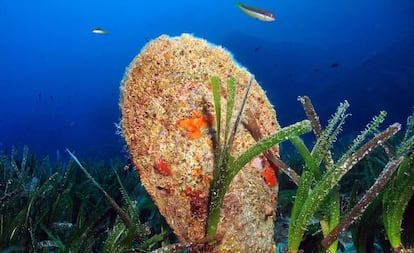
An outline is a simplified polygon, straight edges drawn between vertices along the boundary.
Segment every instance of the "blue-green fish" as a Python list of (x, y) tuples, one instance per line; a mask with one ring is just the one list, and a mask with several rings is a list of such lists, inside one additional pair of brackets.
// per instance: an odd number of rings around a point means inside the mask
[(249, 16), (260, 20), (266, 22), (271, 22), (275, 20), (275, 18), (274, 14), (268, 11), (245, 5), (239, 2), (236, 3), (236, 4), (243, 12)]

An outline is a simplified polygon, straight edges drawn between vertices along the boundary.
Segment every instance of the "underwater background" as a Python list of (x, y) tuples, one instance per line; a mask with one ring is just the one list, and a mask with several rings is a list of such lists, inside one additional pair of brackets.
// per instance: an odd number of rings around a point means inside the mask
[[(268, 23), (251, 18), (237, 8), (234, 1), (148, 1), (126, 0), (122, 1), (16, 0), (12, 1), (2, 0), (0, 4), (0, 24), (2, 33), (0, 43), (0, 149), (26, 145), (41, 155), (69, 148), (82, 157), (90, 156), (104, 159), (124, 155), (122, 138), (116, 134), (115, 123), (119, 122), (119, 86), (127, 66), (147, 42), (162, 34), (175, 35), (190, 33), (228, 49), (239, 63), (251, 71), (266, 91), (277, 112), (277, 116), (282, 126), (305, 118), (297, 96), (306, 95), (310, 96), (324, 123), (338, 104), (347, 98), (351, 105), (352, 119), (347, 122), (346, 131), (360, 131), (371, 118), (381, 110), (388, 111), (387, 121), (404, 123), (414, 104), (414, 2), (410, 0), (321, 0), (305, 1), (301, 0), (275, 1), (245, 0), (245, 4), (269, 10), (275, 14), (276, 21)], [(108, 35), (91, 33), (94, 27), (101, 27), (108, 31)]]
[[(129, 154), (120, 129), (120, 84), (131, 62), (147, 43), (162, 35), (179, 36), (185, 32), (227, 49), (238, 63), (248, 69), (263, 88), (276, 111), (277, 119), (282, 129), (272, 135), (291, 142), (280, 146), (280, 157), (262, 147), (261, 152), (246, 151), (246, 163), (257, 165), (261, 175), (252, 171), (259, 184), (243, 188), (260, 208), (265, 207), (264, 221), (270, 224), (272, 252), (295, 252), (300, 248), (308, 252), (323, 252), (325, 248), (336, 252), (337, 245), (328, 242), (339, 237), (338, 252), (414, 252), (414, 165), (414, 0), (243, 0), (242, 4), (272, 12), (277, 18), (271, 22), (264, 22), (247, 15), (235, 1), (59, 0), (0, 0), (0, 252), (155, 252), (197, 252), (214, 249), (212, 242), (221, 243), (220, 233), (207, 231), (205, 239), (178, 243), (180, 236), (172, 221), (177, 217), (164, 214), (157, 196), (149, 190), (144, 173), (134, 171), (134, 153)], [(224, 169), (210, 178), (199, 168), (186, 167), (195, 177), (197, 187), (204, 182), (210, 192), (207, 197), (190, 187), (163, 187), (162, 180), (155, 179), (151, 185), (171, 201), (174, 192), (188, 203), (190, 218), (208, 209), (207, 228), (211, 228), (210, 219), (222, 202), (227, 189), (215, 181), (223, 175), (227, 181), (245, 166), (231, 160), (233, 155), (226, 146), (232, 135), (225, 143), (223, 150), (216, 146), (213, 153), (225, 158), (214, 160), (214, 168)], [(171, 173), (165, 149), (153, 165), (156, 177), (167, 180), (181, 178)], [(256, 242), (270, 238), (253, 224), (251, 239)], [(260, 218), (228, 219), (230, 224), (252, 224), (264, 220)], [(260, 133), (246, 114), (245, 127), (252, 137)], [(212, 81), (213, 96), (220, 87)], [(243, 199), (244, 192), (237, 190), (237, 199)], [(298, 128), (290, 136), (285, 132), (294, 127)], [(272, 204), (268, 207), (255, 194)], [(259, 189), (271, 189), (265, 196)], [(172, 156), (177, 156), (177, 149), (172, 148)], [(212, 198), (221, 193), (218, 203)], [(316, 124), (319, 115), (322, 127)], [(316, 139), (308, 133), (313, 129)], [(280, 142), (274, 137), (272, 145)], [(251, 208), (254, 201), (246, 201)], [(240, 229), (235, 236), (243, 234)], [(272, 159), (271, 165), (263, 168)]]
[[(147, 42), (163, 34), (176, 35), (190, 33), (227, 48), (238, 62), (252, 72), (266, 91), (277, 112), (278, 121), (283, 126), (306, 118), (297, 97), (307, 95), (311, 98), (323, 122), (327, 121), (338, 104), (346, 99), (350, 102), (352, 115), (345, 128), (345, 133), (359, 132), (371, 118), (381, 110), (388, 111), (387, 124), (397, 121), (403, 124), (411, 113), (414, 101), (414, 2), (410, 0), (273, 0), (247, 0), (242, 3), (271, 11), (277, 16), (274, 22), (266, 23), (247, 16), (237, 8), (234, 1), (188, 1), (140, 1), (136, 0), (104, 1), (43, 0), (39, 1), (17, 0), (12, 1), (2, 0), (0, 4), (0, 25), (1, 29), (0, 52), (0, 149), (26, 145), (39, 155), (51, 154), (64, 149), (76, 150), (78, 156), (105, 159), (125, 156), (124, 142), (116, 132), (115, 123), (119, 123), (119, 86), (128, 65)], [(101, 27), (108, 31), (108, 35), (91, 33), (94, 27)]]

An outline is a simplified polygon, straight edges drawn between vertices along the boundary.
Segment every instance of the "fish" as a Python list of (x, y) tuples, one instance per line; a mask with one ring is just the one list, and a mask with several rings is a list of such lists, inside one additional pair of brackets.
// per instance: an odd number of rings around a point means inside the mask
[(99, 34), (108, 35), (109, 33), (109, 32), (102, 28), (97, 27), (92, 29), (92, 33)]
[(260, 20), (266, 22), (271, 22), (276, 20), (274, 19), (276, 19), (274, 14), (268, 11), (246, 5), (239, 2), (236, 3), (236, 4), (245, 14), (249, 16)]
[(329, 66), (332, 68), (336, 68), (340, 66), (340, 64), (338, 63), (333, 63)]

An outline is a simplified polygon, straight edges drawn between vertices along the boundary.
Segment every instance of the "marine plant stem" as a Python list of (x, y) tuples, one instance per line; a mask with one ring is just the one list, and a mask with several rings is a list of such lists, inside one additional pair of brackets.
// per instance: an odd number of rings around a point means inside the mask
[[(332, 229), (332, 228), (338, 224), (340, 219), (340, 208), (338, 187), (335, 187), (328, 196), (324, 203), (325, 207), (323, 208), (326, 210), (319, 220), (324, 238)], [(311, 122), (316, 139), (320, 139), (324, 133), (318, 116), (311, 101), (308, 96), (304, 96), (297, 99), (302, 103), (305, 112), (308, 118)], [(292, 141), (301, 154), (305, 161), (306, 167), (311, 167), (314, 172), (317, 182), (320, 178), (322, 173), (318, 167), (318, 164), (322, 161), (314, 161), (312, 155), (305, 152), (307, 149), (303, 143), (295, 143)], [(338, 119), (337, 121), (331, 121), (331, 126), (336, 125), (336, 129), (332, 130), (332, 134), (327, 135), (329, 143), (335, 140), (336, 136), (341, 130), (341, 128), (347, 115), (343, 113)], [(332, 157), (331, 151), (329, 149), (329, 145), (323, 144), (326, 147), (325, 152), (327, 152), (318, 158), (323, 158), (326, 170), (332, 169), (334, 163)], [(329, 245), (328, 252), (337, 252), (337, 241)], [(301, 207), (301, 203), (297, 204)]]
[(231, 92), (227, 92), (227, 96), (233, 96), (227, 98), (227, 105), (225, 133), (224, 145), (220, 145), (220, 134), (221, 108), (219, 80), (217, 77), (213, 77), (211, 80), (214, 103), (216, 114), (216, 124), (217, 131), (215, 140), (214, 155), (214, 174), (212, 182), (210, 186), (209, 207), (207, 222), (207, 236), (211, 236), (216, 235), (222, 206), (225, 194), (229, 186), (233, 179), (242, 168), (255, 157), (277, 144), (294, 136), (297, 136), (312, 131), (311, 125), (310, 121), (306, 120), (291, 125), (282, 129), (274, 134), (262, 139), (243, 153), (236, 159), (230, 154), (232, 142), (236, 133), (237, 127), (241, 119), (241, 115), (248, 96), (249, 89), (252, 83), (252, 76), (249, 80), (246, 90), (245, 96), (244, 96), (233, 127), (230, 125), (232, 113), (232, 108), (234, 104), (235, 88), (235, 80), (230, 78), (227, 83), (227, 88)]
[(217, 227), (220, 217), (220, 213), (225, 194), (232, 180), (245, 165), (257, 156), (275, 145), (289, 139), (312, 131), (311, 124), (309, 120), (303, 120), (282, 129), (270, 136), (265, 138), (258, 142), (243, 153), (235, 160), (231, 155), (227, 161), (220, 164), (218, 174), (214, 173), (213, 182), (210, 191), (210, 208), (207, 225), (207, 235), (214, 235), (217, 231)]
[(287, 140), (296, 136), (296, 137), (310, 132), (312, 129), (311, 124), (309, 120), (303, 120), (281, 129), (277, 132), (261, 140), (247, 150), (243, 153), (236, 159), (234, 161), (230, 160), (230, 175), (233, 177), (249, 162), (257, 156), (277, 144)]
[(226, 194), (225, 181), (225, 168), (221, 167), (217, 172), (220, 174), (216, 177), (216, 172), (214, 175), (213, 182), (210, 189), (209, 211), (207, 221), (207, 236), (216, 235), (217, 231), (217, 227), (220, 220), (221, 207), (223, 203), (225, 192)]
[(320, 138), (323, 132), (318, 115), (317, 114), (311, 101), (308, 96), (299, 96), (298, 99), (301, 103), (307, 116), (310, 121), (311, 119), (312, 126), (314, 133), (317, 138)]
[(106, 198), (111, 205), (124, 223), (126, 227), (131, 227), (132, 223), (128, 215), (116, 202), (103, 188), (89, 173), (86, 169), (80, 162), (74, 154), (68, 149), (66, 149), (66, 150), (72, 158), (78, 165), (85, 174), (90, 181), (99, 189)]
[(298, 212), (296, 219), (289, 227), (289, 233), (288, 248), (289, 252), (296, 252), (299, 248), (302, 236), (306, 230), (307, 224), (321, 204), (343, 176), (356, 164), (369, 153), (383, 142), (388, 139), (400, 130), (400, 124), (395, 123), (369, 141), (344, 161), (336, 165), (330, 170), (325, 173), (321, 179), (309, 193), (303, 193), (308, 195), (302, 206)]
[(338, 106), (337, 110), (333, 116), (329, 121), (327, 127), (317, 139), (317, 141), (312, 150), (312, 156), (317, 165), (319, 166), (324, 158), (326, 157), (329, 152), (329, 149), (334, 141), (341, 130), (345, 120), (349, 116), (346, 112), (349, 106), (349, 104), (346, 100)]
[(407, 120), (407, 125), (405, 135), (396, 152), (393, 152), (398, 156), (403, 156), (404, 158), (400, 165), (396, 174), (392, 180), (387, 186), (384, 192), (383, 201), (383, 219), (386, 235), (393, 249), (397, 249), (403, 246), (401, 241), (402, 229), (401, 227), (405, 211), (408, 204), (414, 194), (414, 171), (413, 173), (414, 155), (412, 149), (414, 145), (414, 112)]
[[(271, 164), (277, 167), (289, 177), (291, 181), (297, 185), (298, 185), (300, 178), (300, 176), (291, 168), (285, 163), (276, 156), (271, 150), (267, 150), (264, 154)], [(254, 139), (256, 141), (260, 141), (263, 137), (258, 124), (253, 114), (250, 110), (246, 110), (245, 117), (246, 115), (247, 121), (248, 122), (243, 122), (244, 125), (247, 129)]]
[[(366, 139), (368, 135), (374, 133), (386, 116), (386, 112), (383, 111), (368, 124), (365, 130), (356, 138), (351, 146), (335, 164), (330, 149), (332, 145), (341, 131), (346, 119), (349, 115), (346, 111), (349, 106), (348, 102), (341, 103), (333, 117), (329, 120), (327, 128), (323, 130), (320, 124), (319, 118), (309, 98), (305, 96), (303, 97), (298, 97), (304, 108), (306, 114), (312, 125), (317, 141), (311, 152), (309, 151), (300, 138), (291, 138), (290, 140), (304, 160), (305, 165), (302, 174), (291, 215), (291, 222), (288, 233), (288, 248), (289, 252), (296, 252), (299, 248), (300, 243), (309, 221), (318, 209), (323, 209), (323, 213), (319, 218), (322, 231), (324, 236), (328, 236), (333, 228), (338, 225), (340, 220), (340, 209), (338, 188), (336, 185), (342, 176), (346, 173), (367, 154), (399, 130), (399, 125), (393, 125), (388, 129), (379, 135), (356, 151)], [(328, 251), (333, 252), (337, 252), (337, 241), (332, 241), (326, 246)], [(325, 172), (322, 176), (322, 171), (320, 167), (323, 161)]]
[[(392, 248), (397, 248), (402, 246), (401, 236), (402, 234), (402, 230), (401, 226), (406, 208), (414, 193), (414, 173), (411, 172), (405, 179), (396, 184), (396, 180), (392, 186), (388, 187), (384, 194), (383, 203), (383, 208), (384, 212), (383, 215), (384, 225), (387, 237), (390, 243)], [(406, 161), (403, 161), (400, 168), (406, 166)], [(403, 159), (406, 160), (407, 158)]]
[(382, 190), (391, 177), (403, 160), (403, 157), (401, 157), (396, 160), (390, 161), (385, 167), (383, 171), (374, 184), (366, 193), (361, 199), (351, 210), (339, 224), (323, 239), (322, 244), (326, 249), (336, 240), (337, 240), (341, 232), (345, 231), (348, 227), (354, 223), (357, 219), (365, 210), (369, 205), (378, 195)]

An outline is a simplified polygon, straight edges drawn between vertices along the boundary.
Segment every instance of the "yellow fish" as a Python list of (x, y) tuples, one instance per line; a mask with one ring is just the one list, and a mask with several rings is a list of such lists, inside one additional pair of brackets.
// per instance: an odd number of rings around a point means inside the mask
[(239, 2), (236, 3), (236, 4), (243, 12), (249, 16), (260, 20), (266, 22), (270, 22), (275, 21), (275, 17), (274, 14), (268, 11), (245, 5)]

